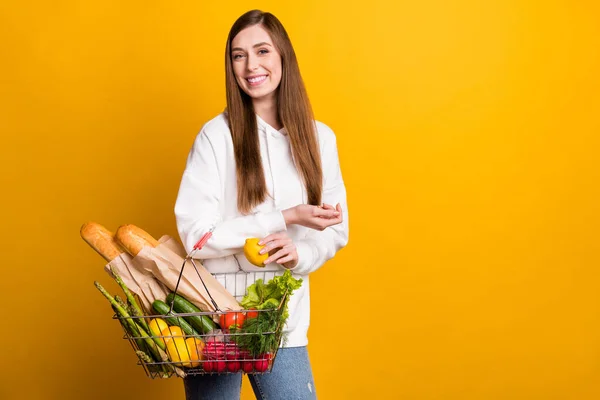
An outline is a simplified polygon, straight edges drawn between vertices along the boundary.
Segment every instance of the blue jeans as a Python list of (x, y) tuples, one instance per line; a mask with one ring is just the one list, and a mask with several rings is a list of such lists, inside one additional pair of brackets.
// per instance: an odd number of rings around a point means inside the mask
[[(306, 347), (294, 347), (292, 348), (282, 348), (278, 350), (271, 373), (261, 374), (247, 374), (257, 400), (309, 400), (316, 399), (315, 387), (310, 363)], [(231, 400), (240, 399), (242, 380), (242, 373), (235, 374), (187, 376), (184, 381), (186, 400)]]

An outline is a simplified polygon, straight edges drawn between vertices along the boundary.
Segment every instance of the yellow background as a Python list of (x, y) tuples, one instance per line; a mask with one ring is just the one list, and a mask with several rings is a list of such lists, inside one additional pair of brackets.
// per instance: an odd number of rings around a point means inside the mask
[[(6, 2), (0, 3), (0, 103), (3, 271), (0, 281), (3, 304), (0, 399), (183, 399), (182, 381), (146, 379), (103, 296), (91, 284), (97, 279), (116, 294), (119, 289), (102, 269), (103, 261), (79, 238), (79, 226), (92, 219), (112, 229), (134, 222), (154, 235), (177, 235), (172, 210), (188, 150), (202, 124), (224, 109), (224, 49), (227, 32), (237, 16), (254, 7), (269, 10), (280, 18), (292, 38), (317, 119), (335, 129), (348, 195), (351, 231), (350, 245), (311, 278), (313, 311), (309, 347), (318, 392), (321, 399), (596, 399), (600, 397), (599, 242), (600, 12), (594, 1), (373, 1), (363, 3), (304, 1), (289, 4), (281, 1), (178, 1)], [(243, 398), (252, 398), (246, 383)]]

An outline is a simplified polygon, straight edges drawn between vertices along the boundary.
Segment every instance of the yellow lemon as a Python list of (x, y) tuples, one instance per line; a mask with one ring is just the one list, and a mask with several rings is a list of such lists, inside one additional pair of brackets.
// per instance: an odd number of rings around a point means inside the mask
[(174, 337), (170, 340), (167, 340), (166, 351), (170, 360), (173, 362), (180, 363), (185, 366), (189, 363), (190, 357), (190, 353), (187, 345), (183, 337)]
[(189, 360), (191, 362), (187, 363), (182, 364), (187, 367), (196, 367), (200, 365), (200, 361), (203, 360), (203, 350), (206, 344), (202, 340), (198, 338), (191, 337), (184, 340), (187, 346), (190, 357)]
[(184, 339), (184, 334), (181, 328), (177, 326), (169, 326), (167, 327), (161, 331), (161, 336), (165, 336), (164, 340), (167, 344), (173, 339)]
[(256, 238), (248, 238), (245, 242), (244, 249), (244, 253), (248, 261), (254, 265), (260, 267), (265, 267), (264, 262), (269, 256), (268, 252), (263, 254), (259, 254), (259, 252), (264, 246), (259, 245), (258, 243), (260, 239)]
[[(152, 336), (162, 336), (161, 332), (165, 329), (167, 329), (168, 325), (163, 319), (159, 318), (156, 318), (151, 320), (148, 326), (151, 332)], [(163, 339), (164, 338), (159, 338), (157, 339), (161, 341), (166, 345), (166, 344)]]

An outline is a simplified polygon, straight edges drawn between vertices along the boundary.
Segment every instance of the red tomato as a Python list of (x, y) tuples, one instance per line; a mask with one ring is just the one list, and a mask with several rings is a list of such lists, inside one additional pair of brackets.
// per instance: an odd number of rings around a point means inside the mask
[(237, 325), (235, 326), (240, 327), (243, 325), (245, 318), (244, 314), (240, 312), (228, 312), (220, 315), (220, 324), (222, 329), (228, 329), (232, 326)]
[[(258, 311), (248, 311), (246, 315), (246, 319), (257, 318), (258, 316)], [(251, 310), (255, 310), (253, 307)]]

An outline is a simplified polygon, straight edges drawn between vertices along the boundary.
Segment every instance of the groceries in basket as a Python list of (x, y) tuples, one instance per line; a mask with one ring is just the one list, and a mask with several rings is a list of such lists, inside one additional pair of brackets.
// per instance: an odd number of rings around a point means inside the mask
[(285, 341), (283, 328), (288, 317), (288, 302), (292, 292), (301, 286), (303, 280), (294, 278), (288, 270), (280, 274), (275, 274), (267, 281), (267, 272), (249, 273), (241, 271), (234, 275), (235, 286), (242, 284), (246, 291), (240, 301), (220, 281), (219, 276), (211, 274), (196, 260), (187, 255), (181, 244), (166, 235), (157, 240), (135, 225), (123, 225), (114, 234), (99, 224), (87, 223), (81, 227), (81, 237), (109, 263), (104, 268), (117, 282), (124, 292), (125, 298), (110, 294), (96, 281), (95, 286), (110, 301), (114, 314), (114, 319), (118, 319), (139, 360), (148, 376), (165, 378), (173, 376), (183, 377), (189, 374), (254, 373), (270, 372), (279, 346)]

